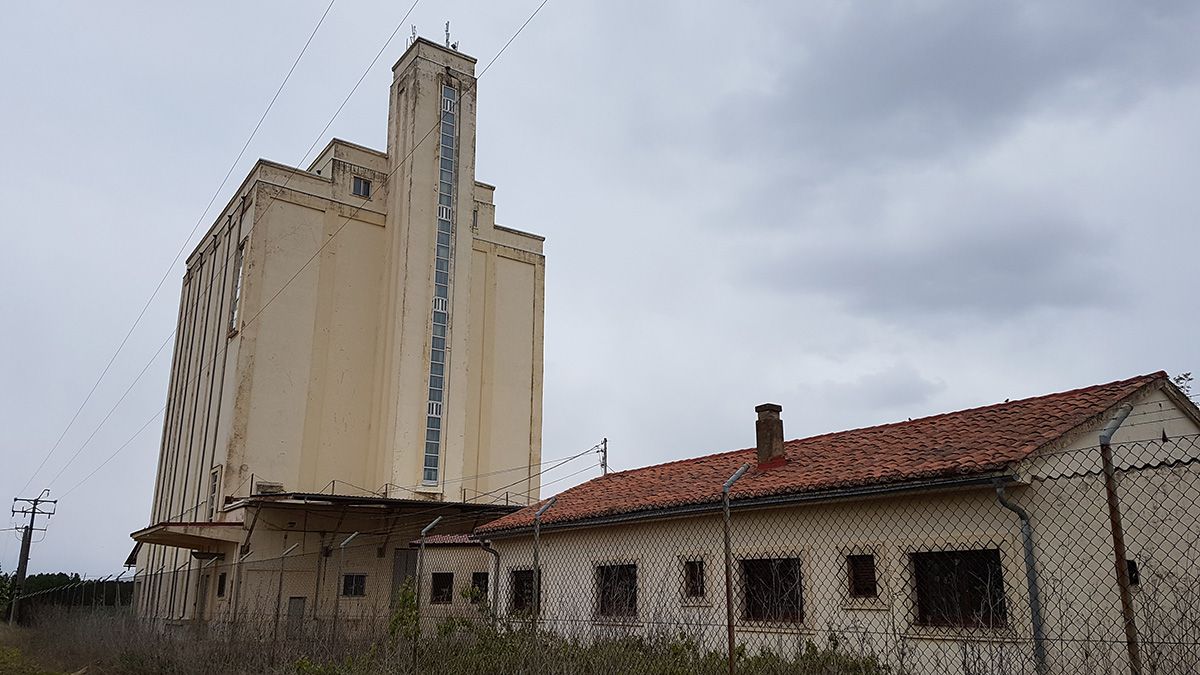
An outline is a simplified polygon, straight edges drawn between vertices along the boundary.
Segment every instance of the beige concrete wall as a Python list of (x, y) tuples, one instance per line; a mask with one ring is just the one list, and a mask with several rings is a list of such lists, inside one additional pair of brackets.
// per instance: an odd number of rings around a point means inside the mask
[[(959, 491), (733, 512), (733, 558), (796, 557), (802, 561), (805, 620), (801, 624), (771, 625), (741, 619), (741, 605), (736, 606), (738, 641), (749, 649), (791, 653), (809, 641), (825, 647), (833, 635), (845, 651), (878, 654), (906, 672), (963, 673), (970, 663), (1008, 663), (1009, 672), (1032, 672), (1031, 640), (1033, 624), (1018, 516), (1000, 506), (993, 488), (987, 486)], [(634, 633), (681, 632), (710, 649), (724, 650), (725, 614), (721, 518), (713, 515), (542, 533), (543, 626), (582, 639)], [(1124, 662), (1124, 637), (1103, 479), (1096, 460), (1096, 424), (1075, 435), (1069, 442), (1020, 468), (1025, 485), (1008, 488), (1008, 496), (1030, 513), (1051, 672), (1078, 672), (1086, 662), (1120, 671)], [(1143, 581), (1133, 592), (1147, 653), (1155, 652), (1160, 664), (1183, 666), (1188, 656), (1177, 647), (1200, 622), (1193, 606), (1200, 580), (1194, 545), (1200, 538), (1200, 429), (1161, 392), (1151, 392), (1135, 404), (1130, 426), (1118, 434), (1117, 457), (1138, 457), (1137, 466), (1119, 460), (1118, 488), (1131, 558), (1138, 560)], [(1000, 551), (1008, 622), (1003, 629), (952, 629), (917, 626), (911, 554), (918, 551), (994, 548)], [(617, 563), (638, 565), (638, 615), (630, 621), (596, 618), (596, 566)], [(878, 600), (849, 599), (845, 556), (854, 553), (875, 554), (881, 592)], [(533, 568), (531, 538), (495, 540), (502, 557), (499, 610), (511, 610), (511, 571)], [(705, 561), (707, 597), (697, 601), (683, 597), (683, 560)], [(735, 589), (742, 584), (735, 563)]]
[[(494, 225), (493, 189), (474, 180), (475, 89), (472, 59), (421, 40), (396, 65), (389, 115), (388, 154), (334, 139), (305, 170), (259, 161), (189, 259), (182, 294), (151, 522), (207, 520), (214, 468), (218, 470), (216, 500), (249, 495), (259, 482), (280, 483), (286, 491), (358, 494), (378, 491), (397, 497), (504, 500), (486, 491), (511, 492), (514, 500), (536, 499), (538, 484), (530, 467), (540, 463), (544, 281), (542, 238)], [(450, 339), (441, 465), (437, 482), (422, 486), (421, 474), (427, 406), (436, 224), (437, 144), (423, 141), (438, 118), (441, 82), (452, 82), (460, 92)], [(188, 550), (144, 546), (138, 570), (181, 569), (182, 578), (160, 599), (174, 615), (186, 613), (183, 599), (198, 573)], [(240, 243), (244, 252), (241, 298), (235, 329), (228, 326)], [(370, 199), (351, 194), (355, 175), (372, 182)]]

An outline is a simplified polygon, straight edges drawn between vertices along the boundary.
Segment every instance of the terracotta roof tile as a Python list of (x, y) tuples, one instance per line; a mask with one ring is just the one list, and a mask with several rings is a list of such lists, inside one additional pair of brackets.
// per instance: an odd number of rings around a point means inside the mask
[[(1023, 458), (1105, 411), (1144, 386), (1167, 378), (1163, 371), (1116, 382), (907, 421), (816, 436), (785, 442), (786, 464), (775, 468), (748, 472), (731, 490), (732, 500), (891, 484), (916, 480), (973, 475), (999, 470)], [(547, 525), (668, 508), (720, 502), (722, 483), (743, 463), (754, 465), (756, 451), (749, 448), (609, 474), (564, 491), (541, 521)], [(479, 534), (531, 527), (536, 504), (477, 528)]]

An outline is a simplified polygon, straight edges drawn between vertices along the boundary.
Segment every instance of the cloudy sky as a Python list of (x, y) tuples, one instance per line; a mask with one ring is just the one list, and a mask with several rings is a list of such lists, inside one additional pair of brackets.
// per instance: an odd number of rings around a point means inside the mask
[[(753, 444), (753, 405), (780, 402), (789, 438), (890, 421), (1149, 373), (1200, 370), (1196, 309), (1200, 152), (1200, 3), (782, 2), (723, 3), (550, 0), (479, 83), (478, 179), (497, 184), (498, 221), (548, 237), (544, 456), (567, 456), (608, 436), (615, 470)], [(173, 257), (211, 223), (210, 199), (221, 205), (257, 157), (304, 165), (306, 150), (334, 136), (384, 148), (389, 68), (403, 50), (410, 25), (439, 42), (447, 18), (463, 51), (489, 62), (542, 0), (421, 2), (402, 24), (409, 3), (337, 0), (225, 188), (218, 187), (329, 0), (255, 3), (14, 3), (0, 25), (0, 125), (10, 157), (0, 168), (0, 291), (4, 320), (0, 377), (0, 497), (32, 496), (46, 486), (61, 500), (30, 569), (116, 572), (132, 544), (127, 533), (147, 525), (170, 345), (182, 270)], [(167, 279), (77, 419), (68, 424), (164, 274)], [(14, 568), (18, 541), (0, 536), (0, 567)], [(321, 131), (365, 70), (363, 83), (325, 133)], [(551, 492), (594, 474), (587, 470), (551, 485)], [(399, 24), (401, 28), (374, 67), (366, 68)]]

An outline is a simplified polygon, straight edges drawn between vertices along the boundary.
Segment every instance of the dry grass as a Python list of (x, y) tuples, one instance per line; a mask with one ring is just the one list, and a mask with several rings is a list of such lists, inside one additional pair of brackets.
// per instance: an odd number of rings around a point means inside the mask
[[(727, 670), (724, 656), (699, 649), (697, 644), (682, 637), (624, 638), (578, 642), (542, 634), (535, 637), (523, 626), (492, 628), (485, 622), (456, 621), (447, 623), (421, 639), (415, 664), (411, 644), (399, 630), (343, 635), (335, 644), (321, 638), (274, 642), (235, 636), (201, 636), (184, 627), (179, 633), (168, 633), (145, 626), (126, 616), (107, 613), (60, 613), (43, 615), (38, 626), (18, 632), (22, 651), (34, 662), (70, 673), (86, 665), (88, 675), (169, 673), (176, 675), (263, 673), (269, 675), (332, 675), (476, 673), (480, 675), (523, 673), (614, 675), (635, 672), (663, 675), (719, 675)], [(874, 660), (810, 646), (805, 652), (781, 656), (766, 654), (742, 655), (739, 672), (746, 675), (789, 674), (835, 675), (840, 674), (876, 675), (892, 672)], [(43, 674), (46, 670), (12, 670), (16, 675)]]

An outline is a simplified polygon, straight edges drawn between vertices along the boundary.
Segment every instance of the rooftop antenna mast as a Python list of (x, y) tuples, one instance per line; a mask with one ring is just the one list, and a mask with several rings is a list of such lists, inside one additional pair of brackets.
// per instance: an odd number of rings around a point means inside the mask
[(411, 24), (411, 31), (407, 46), (411, 46), (417, 39), (417, 28), (415, 24)]
[(445, 47), (450, 48), (451, 47), (450, 26), (450, 21), (446, 21), (445, 26)]

